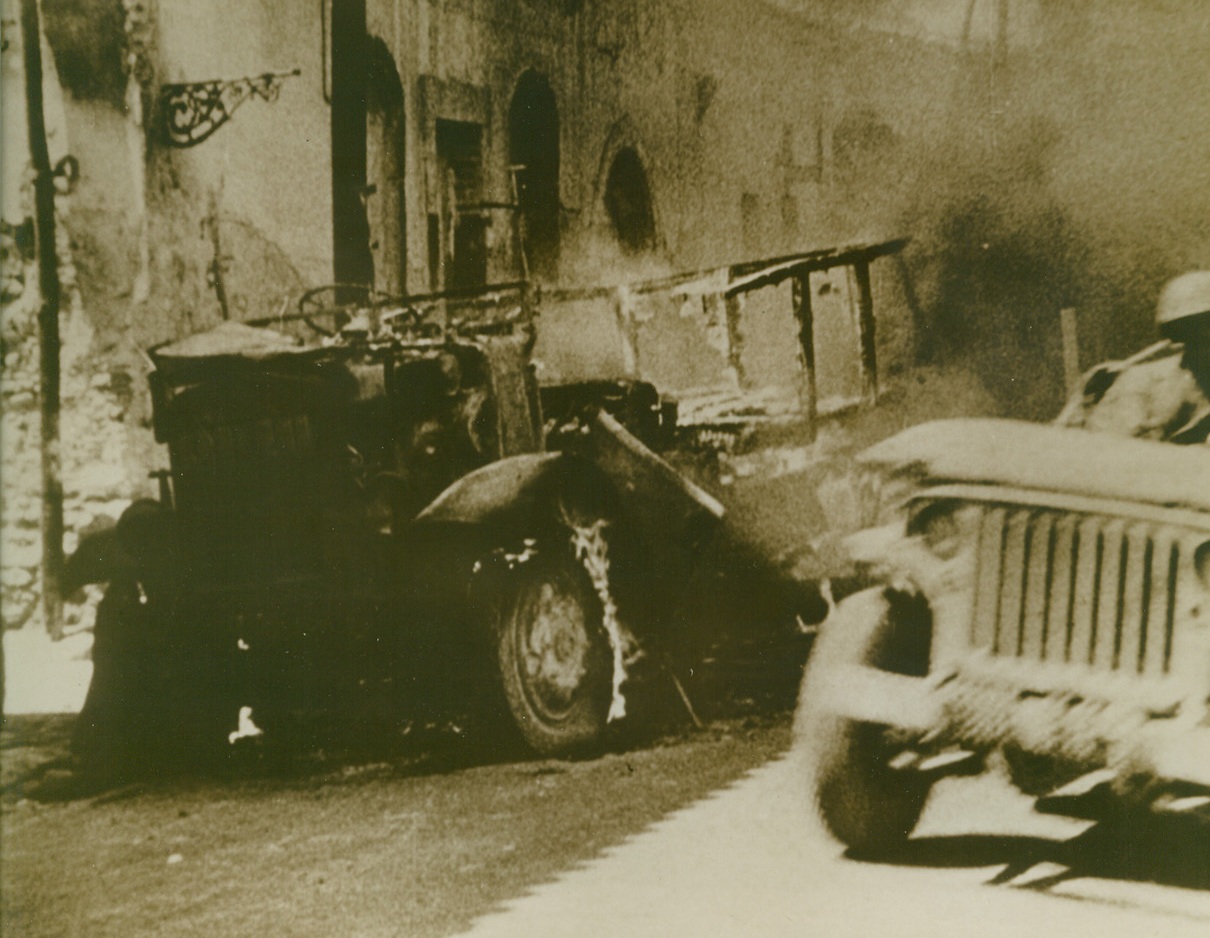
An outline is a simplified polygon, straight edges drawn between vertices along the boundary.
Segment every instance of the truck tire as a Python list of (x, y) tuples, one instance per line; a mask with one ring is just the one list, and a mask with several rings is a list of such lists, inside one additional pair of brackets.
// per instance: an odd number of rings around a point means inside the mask
[(518, 564), (505, 576), (497, 608), (495, 647), (500, 687), (507, 714), (526, 745), (539, 755), (559, 757), (584, 754), (600, 746), (605, 733), (611, 697), (612, 657), (602, 622), (602, 606), (583, 568), (570, 557), (538, 555)]
[(839, 715), (824, 703), (819, 688), (825, 684), (828, 673), (844, 666), (865, 665), (914, 676), (926, 675), (928, 655), (927, 630), (904, 624), (883, 589), (871, 589), (845, 599), (826, 622), (807, 662), (794, 731), (821, 821), (831, 835), (854, 852), (868, 854), (888, 851), (907, 839), (922, 814), (931, 783), (919, 776), (889, 767), (897, 748), (884, 727)]

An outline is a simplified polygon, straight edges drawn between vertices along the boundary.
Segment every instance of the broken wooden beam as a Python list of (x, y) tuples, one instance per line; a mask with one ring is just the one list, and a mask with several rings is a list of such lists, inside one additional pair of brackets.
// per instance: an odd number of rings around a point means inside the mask
[(861, 259), (852, 264), (858, 289), (858, 317), (862, 389), (862, 396), (869, 403), (876, 402), (878, 393), (878, 381), (875, 324), (869, 262), (869, 259)]
[(813, 314), (809, 273), (802, 273), (792, 280), (792, 298), (794, 315), (798, 325), (799, 352), (801, 371), (799, 388), (800, 408), (806, 424), (809, 442), (815, 442), (817, 425), (817, 396)]

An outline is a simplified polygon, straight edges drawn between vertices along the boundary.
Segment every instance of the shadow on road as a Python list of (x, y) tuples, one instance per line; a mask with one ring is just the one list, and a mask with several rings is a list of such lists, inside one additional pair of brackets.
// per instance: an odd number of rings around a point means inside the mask
[[(1130, 823), (1102, 823), (1067, 841), (1031, 836), (975, 834), (914, 838), (892, 852), (871, 856), (849, 856), (860, 861), (919, 867), (950, 868), (1004, 867), (988, 882), (994, 885), (1012, 884), (1042, 891), (1069, 880), (1090, 878), (1143, 882), (1210, 891), (1210, 830), (1193, 820), (1176, 818), (1149, 818)], [(1021, 882), (1022, 877), (1044, 864), (1063, 869)]]
[[(449, 720), (382, 725), (309, 724), (307, 732), (283, 744), (270, 745), (262, 738), (244, 739), (207, 761), (171, 759), (151, 761), (109, 774), (84, 773), (68, 751), (75, 715), (9, 715), (0, 722), (0, 808), (22, 799), (45, 802), (88, 800), (99, 803), (122, 800), (151, 791), (177, 790), (199, 784), (245, 782), (307, 787), (331, 783), (354, 784), (385, 776), (419, 778), (442, 775), (493, 764), (529, 764), (535, 774), (559, 773), (581, 759), (544, 759), (520, 747), (515, 739)], [(711, 724), (695, 730), (683, 720), (666, 719), (611, 731), (601, 749), (582, 758), (657, 748), (691, 738), (710, 738), (733, 731), (754, 731), (784, 723), (785, 712), (747, 701), (713, 709)]]
[(68, 751), (74, 715), (56, 715), (42, 717), (6, 717), (0, 739), (0, 796), (5, 802), (21, 798), (47, 802), (89, 799), (103, 803), (174, 786), (187, 786), (202, 781), (271, 780), (288, 785), (317, 783), (334, 776), (348, 781), (383, 774), (420, 777), (447, 773), (486, 764), (532, 758), (477, 734), (467, 734), (460, 726), (449, 721), (396, 728), (360, 727), (354, 732), (313, 725), (305, 739), (293, 739), (282, 745), (266, 745), (262, 737), (242, 741), (204, 759), (181, 759), (178, 754), (157, 759), (152, 751), (140, 763), (121, 766), (110, 772), (83, 771)]

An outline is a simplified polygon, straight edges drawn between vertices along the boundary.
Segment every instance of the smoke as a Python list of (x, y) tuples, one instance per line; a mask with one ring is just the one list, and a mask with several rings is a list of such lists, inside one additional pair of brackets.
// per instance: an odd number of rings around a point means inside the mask
[(1073, 224), (1049, 186), (1050, 166), (1058, 131), (1049, 121), (1034, 117), (1002, 129), (996, 146), (970, 147), (968, 139), (940, 149), (939, 161), (927, 163), (904, 212), (904, 227), (915, 232), (913, 275), (923, 302), (917, 328), (917, 358), (923, 363), (966, 363), (973, 366), (1008, 414), (1037, 418), (1047, 416), (1063, 397), (1059, 310), (1079, 303), (1081, 243)]
[(1180, 0), (1159, 4), (1130, 3), (1107, 8), (1083, 0), (1069, 4), (1014, 4), (1012, 25), (1019, 26), (1003, 62), (979, 47), (963, 58), (949, 106), (950, 126), (921, 164), (901, 218), (915, 240), (908, 259), (921, 297), (918, 356), (927, 360), (970, 362), (1009, 414), (1039, 418), (1052, 417), (1062, 393), (1059, 310), (1067, 305), (1077, 310), (1081, 367), (1130, 353), (1154, 340), (1153, 309), (1162, 282), (1180, 271), (1210, 264), (1210, 241), (1205, 220), (1210, 197), (1210, 164), (1204, 159), (1210, 128), (1204, 118), (1210, 87), (1204, 61), (1210, 26), (1203, 4)]

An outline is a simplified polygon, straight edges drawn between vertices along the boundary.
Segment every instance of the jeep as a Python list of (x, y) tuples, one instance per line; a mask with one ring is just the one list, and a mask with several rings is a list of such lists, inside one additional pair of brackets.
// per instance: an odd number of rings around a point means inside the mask
[(796, 717), (796, 739), (825, 828), (855, 850), (884, 849), (910, 836), (932, 786), (941, 777), (981, 771), (993, 756), (1042, 811), (1092, 819), (1137, 818), (1142, 811), (1210, 818), (1210, 450), (1005, 420), (957, 420), (918, 425), (872, 447), (860, 459), (868, 528), (848, 538), (849, 551), (866, 586), (834, 607), (809, 658)]

